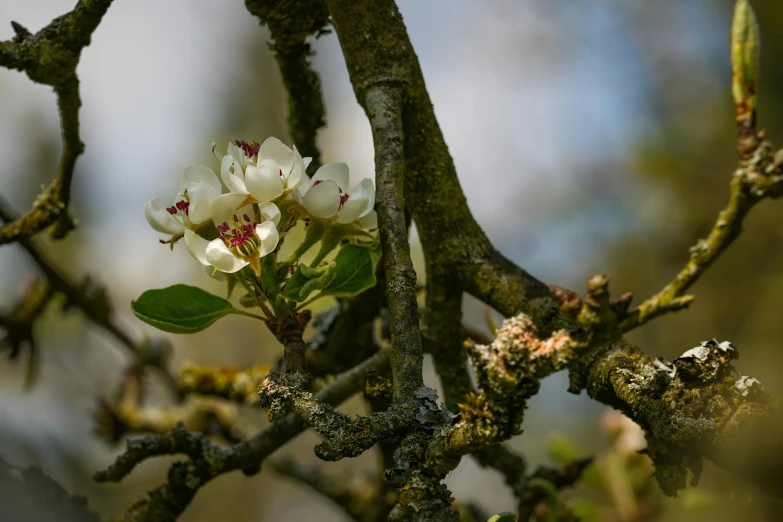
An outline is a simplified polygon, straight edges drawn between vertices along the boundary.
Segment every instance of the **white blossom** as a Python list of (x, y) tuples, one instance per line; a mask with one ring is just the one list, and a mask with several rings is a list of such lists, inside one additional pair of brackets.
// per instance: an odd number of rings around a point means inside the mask
[(181, 178), (179, 190), (171, 206), (167, 207), (157, 198), (150, 199), (145, 205), (145, 212), (146, 218), (152, 228), (161, 233), (174, 235), (181, 234), (186, 230), (201, 224), (209, 220), (211, 216), (211, 205), (222, 192), (222, 187), (220, 181), (212, 170), (205, 166), (187, 166)]
[(279, 241), (278, 223), (280, 219), (280, 211), (274, 203), (259, 204), (259, 212), (257, 217), (251, 205), (241, 206), (245, 198), (242, 194), (224, 194), (214, 200), (211, 208), (213, 221), (219, 233), (219, 237), (210, 242), (191, 230), (185, 230), (185, 242), (188, 249), (195, 258), (205, 266), (211, 266), (222, 272), (233, 273), (250, 264), (258, 272), (260, 258), (267, 255), (275, 250)]
[(373, 182), (370, 178), (363, 179), (349, 194), (348, 190), (349, 174), (348, 166), (344, 163), (328, 163), (319, 168), (311, 180), (305, 182), (299, 189), (298, 199), (311, 215), (319, 218), (332, 219), (338, 223), (346, 224), (369, 216), (373, 210), (375, 199), (375, 188)]
[(230, 192), (253, 197), (249, 201), (262, 202), (274, 200), (297, 189), (305, 176), (305, 170), (312, 158), (302, 158), (295, 146), (293, 150), (274, 137), (270, 137), (261, 144), (239, 140), (228, 144), (226, 156), (217, 155), (221, 162), (221, 178)]

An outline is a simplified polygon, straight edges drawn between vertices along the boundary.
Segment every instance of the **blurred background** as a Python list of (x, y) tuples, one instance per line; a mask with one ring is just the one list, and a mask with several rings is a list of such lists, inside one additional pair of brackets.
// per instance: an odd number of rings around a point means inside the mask
[[(728, 183), (736, 162), (728, 41), (733, 0), (494, 0), (398, 0), (471, 208), (498, 249), (542, 280), (583, 292), (586, 278), (597, 271), (611, 275), (613, 292), (634, 291), (637, 303), (663, 286), (685, 262), (689, 246), (708, 231), (728, 196)], [(265, 31), (240, 2), (138, 0), (113, 4), (83, 54), (78, 71), (82, 86), (81, 135), (87, 150), (77, 163), (72, 210), (81, 226), (60, 243), (40, 234), (35, 243), (76, 280), (88, 275), (106, 284), (120, 320), (132, 333), (158, 335), (131, 315), (129, 303), (144, 290), (184, 282), (219, 291), (181, 245), (170, 252), (143, 218), (144, 201), (173, 194), (185, 164), (218, 165), (209, 152), (212, 140), (222, 147), (231, 139), (262, 140), (271, 134), (287, 141), (285, 94)], [(119, 449), (95, 438), (89, 410), (116, 387), (128, 357), (112, 338), (86, 323), (80, 315), (51, 306), (36, 331), (42, 351), (41, 373), (35, 388), (23, 392), (24, 360), (0, 363), (0, 456), (16, 465), (38, 464), (70, 491), (88, 495), (92, 507), (104, 516), (119, 515), (133, 498), (163, 482), (169, 459), (146, 462), (120, 485), (96, 485), (89, 476), (110, 463)], [(582, 486), (565, 496), (597, 520), (778, 520), (781, 508), (708, 464), (701, 483), (674, 500), (660, 498), (644, 459), (632, 453), (645, 445), (629, 427), (584, 396), (568, 395), (565, 374), (548, 378), (530, 406), (522, 435), (509, 443), (536, 466), (570, 454), (598, 454), (603, 487)], [(693, 289), (697, 299), (689, 310), (659, 319), (629, 336), (648, 353), (672, 358), (710, 338), (733, 341), (740, 349), (739, 371), (758, 378), (773, 396), (782, 395), (783, 203), (766, 201), (753, 210), (741, 238)], [(0, 192), (22, 212), (55, 173), (60, 149), (59, 125), (53, 93), (19, 73), (0, 69)], [(348, 520), (338, 507), (266, 469), (258, 477), (224, 476), (205, 487), (182, 519), (188, 521)], [(322, 78), (328, 125), (318, 134), (325, 161), (347, 161), (355, 181), (373, 174), (370, 128), (353, 95), (335, 34), (316, 40), (314, 65)], [(169, 337), (175, 348), (174, 368), (186, 361), (209, 365), (273, 363), (280, 351), (274, 339), (252, 322), (230, 316), (201, 334)], [(779, 147), (783, 142), (783, 36), (783, 4), (753, 1), (761, 26), (760, 126)], [(492, 513), (513, 509), (514, 501), (499, 475), (465, 460), (446, 480), (458, 501), (473, 501)], [(11, 39), (13, 19), (34, 32), (73, 7), (73, 0), (17, 0), (0, 3), (0, 39)], [(38, 272), (21, 247), (0, 246), (0, 311), (11, 306)], [(280, 452), (312, 462), (316, 437), (308, 433)], [(484, 306), (466, 297), (465, 320), (484, 329)], [(373, 466), (371, 457), (328, 466)], [(247, 417), (262, 426), (265, 415), (250, 411)], [(435, 375), (428, 369), (428, 385), (437, 386)], [(361, 413), (360, 400), (345, 409)]]

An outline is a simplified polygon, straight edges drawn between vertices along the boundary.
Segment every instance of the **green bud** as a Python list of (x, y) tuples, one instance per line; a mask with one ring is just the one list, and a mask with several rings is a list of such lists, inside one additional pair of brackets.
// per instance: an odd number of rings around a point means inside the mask
[(747, 0), (737, 0), (732, 24), (731, 37), (732, 85), (732, 92), (735, 104), (737, 124), (742, 129), (755, 129), (756, 121), (756, 93), (759, 71), (760, 34), (758, 25), (754, 11)]

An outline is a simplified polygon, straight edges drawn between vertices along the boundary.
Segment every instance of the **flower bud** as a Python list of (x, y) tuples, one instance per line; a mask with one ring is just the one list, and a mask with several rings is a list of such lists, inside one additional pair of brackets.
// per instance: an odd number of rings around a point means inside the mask
[(759, 66), (760, 35), (755, 13), (747, 0), (737, 0), (734, 13), (731, 32), (732, 91), (735, 104), (737, 123), (741, 131), (754, 131), (756, 124), (756, 94)]

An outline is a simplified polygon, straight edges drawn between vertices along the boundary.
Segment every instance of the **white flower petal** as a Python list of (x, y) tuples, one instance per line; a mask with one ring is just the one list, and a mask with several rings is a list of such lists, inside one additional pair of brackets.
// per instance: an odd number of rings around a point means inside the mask
[(294, 152), (287, 146), (278, 139), (274, 137), (269, 137), (261, 144), (258, 156), (259, 160), (259, 164), (264, 160), (272, 160), (280, 166), (285, 174), (289, 173), (294, 160)]
[(184, 233), (184, 239), (186, 247), (193, 257), (203, 265), (210, 265), (206, 258), (206, 250), (210, 242), (200, 236), (196, 233), (189, 229), (186, 229)]
[(148, 222), (153, 229), (161, 233), (173, 235), (181, 233), (186, 229), (182, 222), (178, 220), (167, 211), (163, 204), (157, 197), (145, 203), (145, 215)]
[(206, 260), (213, 266), (222, 272), (233, 273), (238, 271), (249, 263), (236, 257), (226, 246), (220, 238), (209, 242), (205, 254)]
[(258, 251), (261, 258), (272, 252), (277, 246), (279, 242), (279, 233), (275, 225), (272, 221), (267, 221), (256, 226), (255, 231), (261, 241), (261, 243)]
[(341, 209), (337, 218), (337, 222), (343, 224), (350, 223), (358, 219), (365, 208), (367, 201), (365, 197), (355, 199), (346, 201)]
[(309, 189), (311, 185), (311, 180), (309, 176), (305, 173), (302, 181), (298, 188), (293, 192), (293, 196), (295, 200), (301, 203), (304, 195)]
[(221, 191), (213, 186), (204, 182), (196, 182), (190, 184), (187, 189), (190, 200), (190, 204), (188, 210), (188, 216), (191, 222), (198, 225), (207, 221), (211, 218), (211, 203), (219, 196)]
[(248, 193), (244, 180), (244, 175), (239, 163), (232, 157), (232, 156), (228, 155), (223, 158), (221, 165), (221, 178), (230, 192), (248, 195)]
[(369, 213), (364, 216), (359, 218), (359, 222), (362, 227), (367, 230), (373, 230), (378, 228), (377, 218), (377, 214), (373, 209)]
[(323, 218), (332, 218), (338, 211), (340, 203), (340, 190), (338, 186), (334, 181), (326, 180), (311, 187), (303, 196), (303, 205), (313, 216)]
[(305, 169), (306, 167), (303, 159), (294, 145), (294, 156), (293, 165), (286, 177), (286, 189), (291, 190), (298, 188), (301, 184), (305, 175)]
[(247, 163), (248, 158), (244, 151), (241, 147), (237, 146), (235, 142), (229, 142), (227, 149), (227, 154), (233, 157), (235, 161), (239, 163), (243, 168)]
[[(374, 186), (372, 182), (368, 177), (357, 185), (341, 208), (337, 221), (344, 224), (349, 223), (370, 212), (374, 203)], [(372, 196), (373, 202), (369, 201)]]
[(245, 181), (246, 187), (250, 194), (260, 201), (270, 201), (283, 193), (284, 188), (283, 181), (280, 175), (280, 170), (276, 163), (271, 162), (267, 163), (262, 162), (258, 167), (250, 165), (246, 168), (245, 175)]
[(374, 208), (375, 204), (376, 194), (374, 183), (371, 178), (364, 178), (354, 189), (354, 193), (357, 189), (366, 191), (368, 195), (368, 202), (365, 211), (359, 216), (362, 217), (368, 215)]
[(221, 184), (213, 170), (206, 166), (202, 165), (197, 167), (193, 166), (187, 166), (181, 178), (180, 185), (180, 189), (186, 189), (191, 183), (198, 182), (202, 182), (211, 186), (220, 193), (223, 190)]
[(304, 160), (303, 161), (305, 168), (309, 167), (310, 163), (312, 162), (312, 158), (310, 157), (306, 157), (302, 159)]
[(223, 156), (224, 158), (223, 154), (218, 151), (217, 150), (217, 144), (214, 142), (212, 142), (211, 147), (212, 154), (215, 156), (218, 161), (218, 162), (222, 162)]
[(260, 219), (262, 222), (271, 221), (276, 225), (280, 222), (281, 214), (279, 208), (274, 203), (268, 202), (267, 203), (259, 205), (259, 209)]
[(339, 162), (334, 163), (328, 163), (320, 167), (316, 172), (312, 179), (311, 186), (317, 181), (322, 181), (331, 180), (339, 187), (344, 190), (347, 189), (349, 181), (349, 172), (347, 164)]
[(234, 215), (238, 220), (242, 220), (245, 214), (251, 218), (254, 213), (252, 205), (248, 205), (238, 208), (246, 198), (246, 195), (232, 193), (228, 194), (224, 194), (218, 197), (212, 202), (211, 209), (211, 214), (214, 225), (219, 226), (224, 223), (230, 224), (234, 222)]

